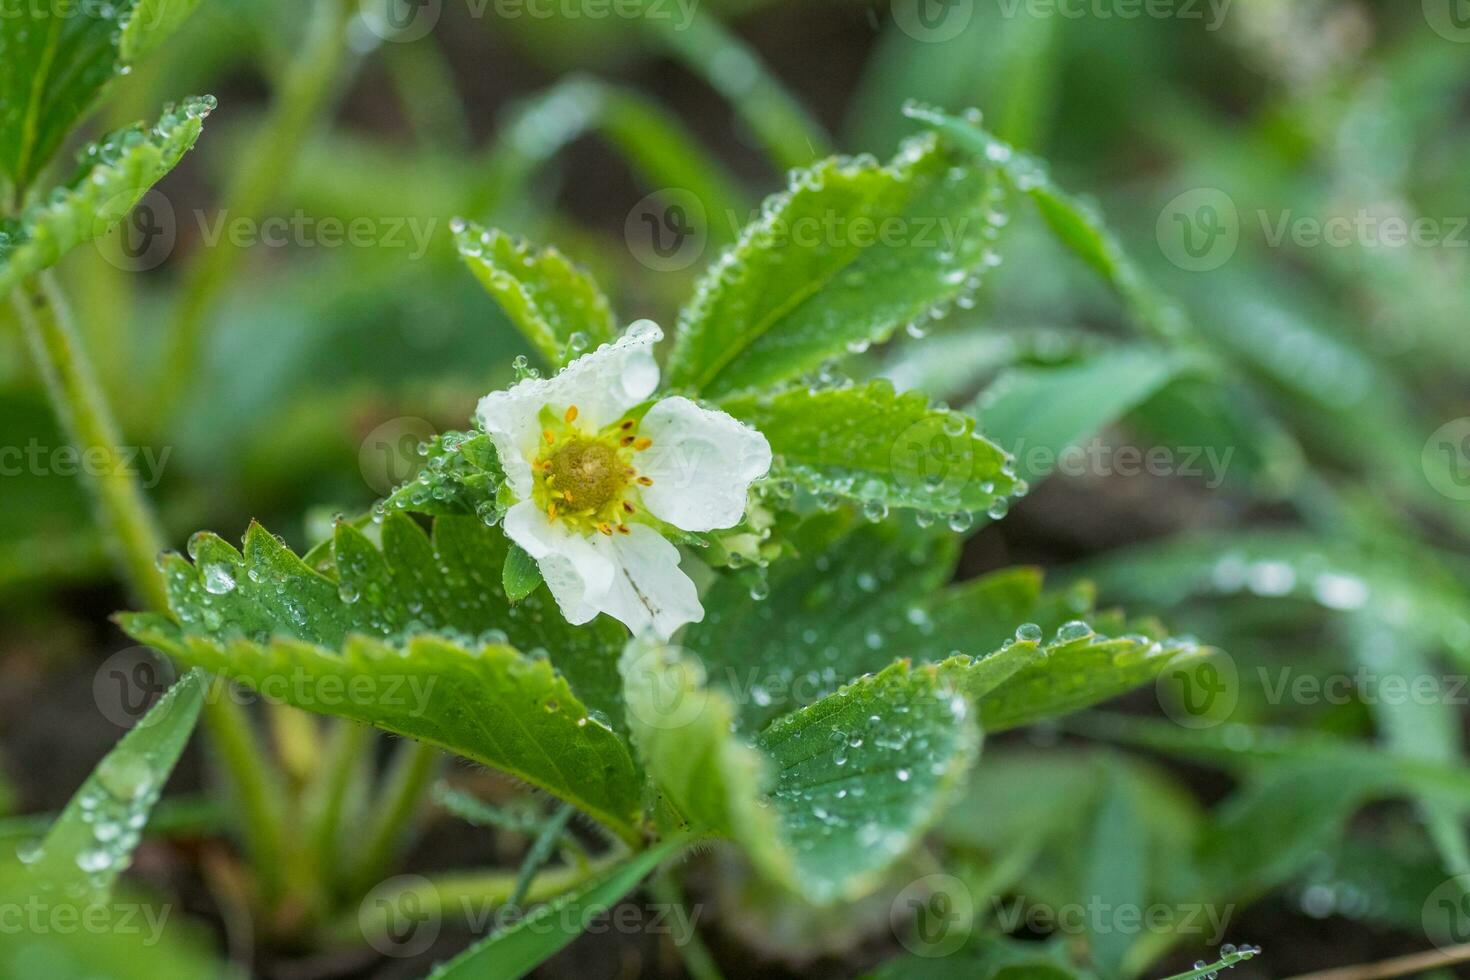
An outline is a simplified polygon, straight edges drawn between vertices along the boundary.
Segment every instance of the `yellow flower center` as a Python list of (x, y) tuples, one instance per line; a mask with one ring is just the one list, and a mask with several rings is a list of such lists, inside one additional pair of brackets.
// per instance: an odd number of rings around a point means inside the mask
[(620, 496), (628, 481), (624, 463), (619, 459), (616, 446), (595, 438), (574, 438), (557, 446), (546, 456), (548, 481), (561, 491), (569, 509), (600, 511)]
[(652, 485), (651, 478), (639, 474), (633, 463), (634, 455), (650, 447), (651, 440), (638, 436), (636, 420), (623, 419), (592, 434), (574, 425), (579, 413), (574, 405), (559, 415), (549, 405), (542, 409), (542, 447), (533, 464), (535, 478), (534, 499), (552, 521), (561, 520), (580, 533), (631, 533), (626, 522), (637, 514), (636, 487)]

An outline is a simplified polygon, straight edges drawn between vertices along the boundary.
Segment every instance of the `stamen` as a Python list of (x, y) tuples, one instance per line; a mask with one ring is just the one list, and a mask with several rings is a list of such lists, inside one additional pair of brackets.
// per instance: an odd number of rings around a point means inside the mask
[(557, 507), (555, 503), (549, 503), (547, 507), (547, 513), (549, 521), (555, 521), (557, 518)]
[(625, 524), (619, 524), (616, 529), (620, 534), (626, 535), (630, 535), (631, 532), (629, 527)]
[(636, 513), (636, 508), (629, 501), (623, 501), (622, 506), (623, 510), (630, 514)]
[(577, 406), (571, 404), (567, 409), (564, 415), (565, 422), (569, 424), (575, 421), (579, 414)]
[(640, 451), (648, 449), (652, 444), (651, 438), (646, 437), (639, 438), (633, 443), (635, 450)]
[(605, 535), (610, 536), (612, 535), (613, 531), (611, 527), (606, 521), (597, 525), (598, 530)]
[(639, 476), (636, 482), (645, 487), (652, 486), (654, 481), (650, 478), (646, 476)]
[(634, 436), (628, 435), (630, 436), (625, 436), (620, 439), (620, 446), (626, 447), (634, 444), (636, 440)]
[(631, 418), (620, 422), (619, 428), (625, 431), (630, 430), (634, 426), (634, 422)]
[(549, 444), (553, 444), (555, 441), (555, 434), (549, 429), (545, 429), (543, 432), (543, 439)]

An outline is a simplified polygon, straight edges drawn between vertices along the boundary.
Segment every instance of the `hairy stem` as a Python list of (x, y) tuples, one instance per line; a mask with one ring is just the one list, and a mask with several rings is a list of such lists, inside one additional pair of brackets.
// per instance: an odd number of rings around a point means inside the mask
[(163, 578), (155, 565), (158, 554), (164, 550), (164, 540), (133, 472), (120, 450), (120, 435), (89, 360), (81, 344), (63, 297), (49, 273), (26, 281), (12, 299), (57, 416), (83, 459), (100, 518), (127, 582), (142, 601), (155, 610), (167, 608)]
[[(55, 411), (84, 462), (101, 523), (105, 528), (126, 582), (148, 608), (167, 611), (167, 594), (155, 560), (164, 547), (164, 539), (138, 483), (136, 473), (123, 460), (117, 426), (71, 320), (68, 307), (49, 273), (24, 282), (13, 299)], [(246, 816), (241, 824), (254, 852), (267, 857), (262, 866), (272, 867), (269, 855), (279, 852), (279, 814), (273, 809), (269, 764), (241, 708), (222, 693), (217, 681), (202, 713), (234, 795)]]

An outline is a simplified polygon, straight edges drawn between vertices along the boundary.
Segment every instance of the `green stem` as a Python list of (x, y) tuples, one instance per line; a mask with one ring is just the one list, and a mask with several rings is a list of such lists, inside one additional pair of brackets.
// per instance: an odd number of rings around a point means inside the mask
[[(126, 581), (148, 607), (163, 612), (169, 607), (163, 578), (155, 561), (165, 543), (133, 472), (120, 456), (118, 429), (69, 316), (68, 308), (49, 273), (25, 282), (15, 295), (16, 308), (58, 417), (87, 466), (95, 501)], [(272, 810), (267, 760), (241, 708), (221, 693), (218, 681), (202, 715), (246, 818), (242, 822), (247, 839), (266, 857), (279, 851), (279, 815)], [(259, 865), (268, 874), (274, 866), (268, 858)]]
[(342, 817), (348, 792), (353, 783), (353, 777), (362, 760), (363, 754), (372, 743), (373, 730), (370, 726), (342, 720), (333, 733), (327, 754), (315, 783), (308, 790), (307, 812), (310, 823), (310, 840), (309, 849), (317, 868), (318, 879), (323, 882), (329, 881), (339, 861), (338, 835), (343, 832)]
[[(288, 72), (262, 130), (256, 134), (245, 157), (226, 189), (220, 213), (224, 221), (258, 220), (288, 178), (302, 144), (328, 104), (344, 60), (346, 28), (353, 5), (346, 0), (317, 0), (306, 43)], [(156, 425), (165, 422), (186, 392), (203, 343), (207, 315), (222, 289), (227, 285), (242, 251), (225, 235), (212, 245), (201, 249), (184, 274), (179, 304), (166, 333), (163, 362), (153, 396)]]
[(438, 44), (435, 35), (431, 34), (415, 42), (386, 44), (382, 51), (398, 98), (420, 144), (429, 149), (450, 153), (465, 152), (469, 147), (470, 128), (462, 100), (458, 97), (453, 72)]
[[(675, 948), (692, 980), (724, 980), (714, 958), (705, 944), (692, 929), (685, 943), (675, 943)], [(670, 872), (665, 871), (654, 875), (649, 887), (651, 893), (658, 902), (671, 908), (685, 906), (683, 893), (677, 881)], [(691, 917), (684, 915), (682, 920), (693, 923)]]
[(271, 764), (247, 713), (230, 697), (225, 680), (215, 678), (203, 717), (211, 746), (229, 783), (229, 796), (240, 811), (238, 822), (242, 839), (265, 894), (272, 897), (280, 894), (283, 885), (284, 823), (283, 792), (280, 775)]
[(141, 600), (154, 609), (168, 608), (163, 579), (155, 561), (164, 548), (163, 538), (132, 471), (119, 449), (121, 440), (109, 408), (70, 317), (69, 311), (50, 273), (26, 281), (13, 297), (16, 310), (58, 417), (84, 462), (101, 519), (125, 578)]
[(350, 894), (360, 894), (371, 888), (389, 866), (403, 838), (405, 829), (417, 813), (438, 768), (439, 754), (437, 749), (425, 743), (409, 740), (400, 748), (373, 808), (378, 817), (369, 832), (351, 879)]
[(549, 859), (557, 843), (562, 837), (568, 821), (574, 810), (569, 804), (562, 804), (543, 826), (526, 855), (519, 870), (516, 886), (507, 904), (518, 908), (522, 904), (538, 873)]

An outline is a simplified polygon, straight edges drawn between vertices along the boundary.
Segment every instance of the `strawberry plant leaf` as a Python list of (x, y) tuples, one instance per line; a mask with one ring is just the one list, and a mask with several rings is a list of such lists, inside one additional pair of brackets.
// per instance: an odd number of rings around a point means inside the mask
[(102, 236), (128, 213), (148, 189), (170, 171), (197, 140), (214, 100), (206, 98), (187, 100), (179, 109), (168, 108), (153, 129), (127, 128), (89, 147), (79, 156), (83, 164), (77, 180), (27, 209), (10, 230), (0, 237), (0, 298), (22, 279), (53, 266), (72, 248)]
[(799, 172), (788, 190), (768, 200), (759, 217), (745, 228), (736, 244), (707, 270), (681, 316), (668, 370), (669, 385), (715, 397), (766, 387), (817, 367), (822, 361), (888, 338), (901, 325), (923, 319), (977, 284), (993, 232), (985, 218), (1000, 202), (991, 173), (932, 136), (907, 141), (888, 166), (868, 158), (832, 158)]
[(530, 343), (550, 365), (560, 366), (616, 337), (616, 323), (608, 301), (589, 273), (573, 264), (563, 253), (551, 246), (539, 250), (500, 231), (469, 224), (456, 228), (456, 244), (460, 257)]
[(509, 548), (503, 571), (503, 584), (508, 600), (513, 603), (519, 602), (531, 594), (543, 581), (538, 565), (525, 550), (513, 544)]
[[(703, 598), (707, 616), (681, 633), (681, 643), (701, 661), (712, 685), (731, 693), (737, 706), (740, 730), (753, 734), (776, 717), (823, 697), (851, 678), (883, 668), (901, 654), (892, 650), (893, 637), (916, 628), (906, 618), (951, 577), (957, 557), (956, 543), (949, 536), (920, 535), (889, 523), (852, 525), (836, 513), (811, 520), (793, 533), (793, 545), (800, 555), (768, 568), (769, 596), (752, 602), (748, 587), (737, 575), (717, 578)], [(759, 645), (748, 642), (751, 635), (763, 638)], [(1008, 636), (1015, 628), (1012, 622), (1001, 635)]]
[(394, 512), (382, 522), (382, 549), (345, 522), (338, 525), (327, 568), (316, 572), (257, 524), (245, 536), (243, 554), (213, 534), (199, 534), (190, 542), (194, 564), (175, 554), (163, 562), (172, 616), (134, 615), (120, 617), (129, 633), (186, 663), (205, 667), (302, 708), (347, 717), (435, 744), (518, 776), (583, 808), (629, 838), (634, 835), (641, 783), (626, 742), (618, 731), (622, 713), (615, 658), (626, 632), (608, 619), (583, 628), (570, 628), (544, 595), (510, 605), (501, 583), (508, 545), (502, 535), (474, 518), (447, 516), (436, 519), (431, 538), (404, 514)]
[(27, 190), (107, 84), (133, 61), (154, 48), (187, 14), (194, 3), (177, 0), (117, 0), (111, 3), (77, 3), (60, 0), (40, 0), (10, 6), (0, 20), (0, 171), (18, 188)]
[(738, 398), (722, 403), (725, 410), (758, 428), (768, 439), (777, 462), (776, 472), (814, 491), (892, 506), (944, 512), (983, 510), (1016, 488), (1006, 453), (979, 433), (973, 419), (961, 413), (933, 407), (921, 392), (897, 394), (889, 382), (879, 381), (860, 386), (816, 391), (798, 386), (771, 396)]
[[(835, 517), (811, 522), (795, 534), (793, 543), (802, 556), (770, 568), (770, 597), (754, 603), (737, 576), (717, 579), (705, 596), (706, 620), (685, 630), (680, 639), (701, 661), (712, 686), (729, 692), (739, 707), (736, 719), (740, 731), (755, 732), (777, 716), (828, 695), (854, 677), (882, 669), (898, 658), (941, 666), (947, 680), (979, 704), (986, 731), (998, 731), (1097, 703), (1149, 682), (1174, 657), (1194, 648), (1189, 640), (1167, 640), (1155, 624), (1144, 623), (1135, 633), (1108, 638), (1131, 628), (1115, 614), (1097, 613), (1086, 584), (1047, 594), (1042, 592), (1040, 572), (1029, 568), (1009, 569), (945, 588), (955, 562), (952, 539), (906, 533), (888, 525), (865, 525), (847, 534)], [(757, 651), (741, 638), (762, 636)]]
[(193, 731), (204, 701), (205, 677), (195, 669), (179, 680), (105, 757), (79, 789), (46, 834), (37, 853), (26, 861), (32, 878), (73, 897), (85, 895), (99, 901), (106, 898), (117, 876), (129, 863), (152, 808)]
[(735, 708), (724, 692), (706, 687), (699, 663), (668, 649), (633, 643), (623, 658), (630, 726), (649, 773), (674, 806), (694, 827), (734, 838), (767, 876), (820, 905), (852, 898), (873, 889), (889, 866), (909, 850), (937, 817), (978, 752), (979, 736), (971, 710), (936, 668), (911, 669), (904, 661), (862, 678), (811, 705), (780, 717), (748, 741), (731, 731)]

